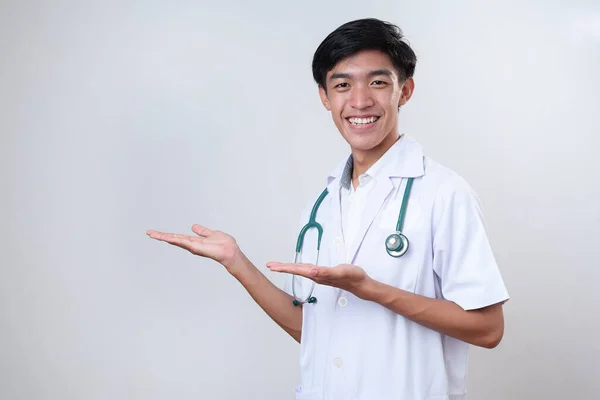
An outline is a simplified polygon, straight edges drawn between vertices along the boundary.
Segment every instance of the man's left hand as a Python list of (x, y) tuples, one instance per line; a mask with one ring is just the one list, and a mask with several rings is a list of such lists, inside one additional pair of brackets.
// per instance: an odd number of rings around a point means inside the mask
[(359, 297), (360, 297), (370, 279), (363, 269), (357, 266), (348, 264), (342, 264), (335, 267), (323, 267), (310, 264), (268, 262), (267, 267), (271, 270), (277, 272), (283, 272), (305, 277), (310, 279), (321, 285), (326, 285), (338, 288), (350, 292)]

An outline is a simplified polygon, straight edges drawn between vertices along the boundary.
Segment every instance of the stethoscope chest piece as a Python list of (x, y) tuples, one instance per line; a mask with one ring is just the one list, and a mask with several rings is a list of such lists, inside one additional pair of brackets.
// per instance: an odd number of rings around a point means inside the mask
[(400, 257), (405, 254), (408, 250), (409, 246), (409, 242), (406, 236), (400, 232), (396, 232), (388, 236), (385, 242), (386, 251), (390, 256), (395, 257)]

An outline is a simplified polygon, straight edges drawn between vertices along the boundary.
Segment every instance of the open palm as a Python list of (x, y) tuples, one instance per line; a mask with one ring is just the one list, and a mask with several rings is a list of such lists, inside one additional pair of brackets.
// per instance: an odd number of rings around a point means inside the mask
[(226, 233), (219, 231), (215, 231), (197, 224), (193, 224), (192, 230), (197, 236), (161, 232), (153, 230), (148, 230), (147, 235), (153, 239), (166, 242), (170, 244), (184, 249), (196, 255), (212, 259), (228, 267), (232, 264), (239, 252), (239, 248), (234, 238)]

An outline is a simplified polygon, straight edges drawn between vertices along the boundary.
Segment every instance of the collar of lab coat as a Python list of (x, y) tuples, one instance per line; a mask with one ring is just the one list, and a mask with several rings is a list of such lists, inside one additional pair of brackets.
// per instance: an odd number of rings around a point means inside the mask
[[(397, 177), (403, 178), (424, 176), (423, 151), (419, 143), (410, 137), (403, 135), (367, 172), (370, 174), (374, 173), (380, 176)], [(342, 162), (340, 162), (327, 178), (327, 185), (328, 187), (335, 182), (340, 183), (343, 174), (347, 167), (351, 168), (352, 156), (350, 153)], [(377, 171), (379, 163), (381, 169)], [(385, 158), (390, 158), (380, 163)], [(375, 171), (372, 171), (373, 167), (375, 167)]]
[[(381, 158), (383, 162), (378, 164), (375, 169), (376, 173), (376, 185), (369, 194), (368, 204), (363, 214), (355, 240), (350, 245), (347, 252), (347, 262), (353, 263), (361, 244), (368, 229), (394, 187), (393, 181), (397, 179), (420, 177), (424, 175), (423, 152), (421, 146), (413, 139), (403, 135)], [(342, 176), (346, 166), (352, 160), (350, 155), (328, 176), (328, 192), (334, 194), (331, 198), (331, 212), (333, 226), (340, 227), (341, 210), (340, 191)], [(384, 179), (387, 175), (388, 179)]]

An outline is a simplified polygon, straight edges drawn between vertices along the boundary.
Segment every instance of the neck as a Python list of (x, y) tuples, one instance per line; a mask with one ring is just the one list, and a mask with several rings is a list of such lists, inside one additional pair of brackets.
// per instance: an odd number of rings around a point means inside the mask
[(353, 161), (353, 168), (352, 181), (355, 187), (356, 187), (359, 176), (364, 173), (384, 155), (400, 138), (400, 134), (389, 134), (378, 146), (366, 151), (361, 151), (356, 149), (352, 149)]

